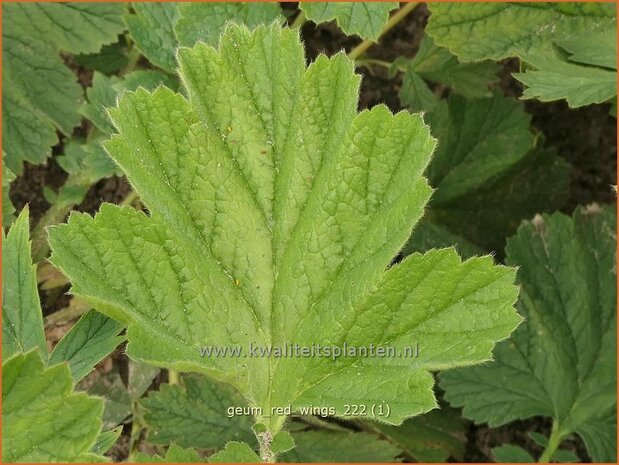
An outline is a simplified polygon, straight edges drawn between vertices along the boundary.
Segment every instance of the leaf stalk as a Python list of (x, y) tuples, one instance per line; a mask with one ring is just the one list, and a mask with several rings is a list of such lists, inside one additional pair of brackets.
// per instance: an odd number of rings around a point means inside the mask
[(563, 438), (563, 435), (559, 429), (557, 421), (554, 421), (552, 427), (551, 434), (546, 447), (539, 459), (537, 463), (549, 463), (552, 457), (558, 448)]
[(305, 13), (301, 10), (300, 12), (290, 26), (290, 28), (298, 28), (300, 29), (307, 20)]
[[(379, 39), (401, 21), (418, 6), (420, 2), (409, 2), (403, 7), (390, 17), (380, 34)], [(377, 42), (367, 38), (348, 53), (348, 57), (352, 60), (356, 59), (368, 50), (368, 49)]]

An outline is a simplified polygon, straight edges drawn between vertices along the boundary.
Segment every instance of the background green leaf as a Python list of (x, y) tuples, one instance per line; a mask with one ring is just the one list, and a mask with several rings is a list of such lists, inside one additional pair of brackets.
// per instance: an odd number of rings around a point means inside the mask
[(120, 344), (125, 340), (125, 336), (119, 336), (119, 332), (123, 330), (124, 325), (105, 316), (93, 310), (82, 316), (79, 320), (55, 347), (50, 356), (50, 364), (68, 361), (75, 383), (91, 372), (95, 365), (108, 355)]
[[(616, 289), (615, 285), (616, 273), (616, 216), (612, 208), (592, 207), (578, 210), (572, 218), (560, 214), (537, 216), (533, 221), (525, 222), (516, 235), (507, 242), (508, 263), (519, 266), (518, 278), (522, 286), (519, 308), (528, 319), (514, 334), (511, 340), (499, 344), (495, 351), (496, 362), (484, 366), (445, 371), (441, 376), (441, 385), (446, 391), (446, 399), (454, 406), (464, 406), (464, 415), (478, 422), (488, 422), (490, 426), (498, 426), (514, 420), (539, 415), (552, 417), (559, 439), (576, 432), (582, 436), (594, 461), (613, 462), (616, 456), (614, 444), (616, 428), (613, 424), (616, 406)], [(487, 402), (490, 395), (494, 402)]]
[(121, 17), (125, 6), (121, 4), (65, 3), (3, 3), (3, 88), (12, 90), (3, 94), (3, 125), (5, 161), (10, 169), (17, 174), (21, 174), (24, 159), (33, 163), (42, 163), (50, 154), (50, 147), (58, 141), (56, 130), (69, 135), (80, 120), (77, 111), (82, 101), (82, 90), (76, 81), (76, 77), (60, 58), (59, 52), (81, 53), (98, 51), (102, 45), (114, 42), (124, 29)]
[(209, 463), (252, 463), (261, 462), (261, 460), (248, 444), (234, 441), (226, 444), (225, 448), (209, 457)]
[[(616, 96), (616, 53), (617, 31), (616, 6), (608, 3), (574, 3), (477, 3), (473, 5), (450, 3), (432, 3), (431, 8), (432, 13), (426, 31), (439, 45), (447, 47), (463, 61), (496, 60), (516, 56), (534, 68), (523, 73), (517, 73), (513, 76), (528, 86), (523, 95), (524, 98), (537, 98), (542, 101), (566, 99), (571, 108), (606, 101)], [(555, 50), (557, 46), (562, 47), (569, 53), (564, 57)]]
[(27, 352), (37, 347), (42, 357), (47, 361), (47, 346), (43, 326), (42, 314), (37, 285), (36, 266), (32, 264), (29, 234), (29, 209), (26, 205), (6, 236), (3, 230), (2, 254), (2, 356), (5, 361), (17, 352)]
[(37, 349), (24, 354), (17, 354), (2, 364), (2, 387), (3, 413), (2, 430), (3, 462), (89, 462), (102, 460), (102, 457), (90, 452), (101, 430), (101, 413), (104, 405), (101, 399), (74, 392), (72, 378), (67, 365), (61, 364), (46, 369)]
[(459, 461), (463, 459), (466, 438), (464, 425), (457, 410), (444, 406), (439, 409), (435, 409), (421, 416), (407, 420), (401, 426), (394, 426), (375, 423), (369, 424), (384, 435), (390, 442), (402, 449), (406, 454), (417, 462), (436, 463), (446, 462), (450, 457)]
[(394, 462), (399, 461), (395, 458), (401, 451), (398, 447), (384, 440), (379, 440), (377, 436), (368, 433), (360, 432), (354, 433), (327, 431), (307, 431), (294, 433), (295, 448), (282, 456), (282, 461), (307, 463), (336, 462), (353, 463), (358, 462), (373, 463)]
[(356, 34), (363, 39), (370, 39), (376, 42), (383, 28), (389, 17), (389, 12), (398, 7), (398, 2), (364, 2), (360, 3), (348, 2), (300, 2), (299, 7), (305, 14), (308, 19), (313, 21), (317, 24), (333, 20), (335, 20), (340, 28), (348, 35)]
[(139, 402), (144, 409), (143, 416), (149, 430), (148, 438), (151, 443), (165, 445), (174, 443), (182, 447), (223, 449), (226, 442), (233, 440), (255, 444), (255, 437), (251, 430), (251, 417), (242, 415), (231, 418), (227, 415), (228, 408), (246, 405), (246, 401), (229, 387), (201, 377), (192, 376), (183, 378), (184, 386), (163, 384), (159, 391), (153, 392)]

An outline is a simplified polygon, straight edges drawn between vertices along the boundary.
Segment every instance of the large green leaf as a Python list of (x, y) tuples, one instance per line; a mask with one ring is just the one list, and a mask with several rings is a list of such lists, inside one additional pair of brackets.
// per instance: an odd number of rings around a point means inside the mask
[(145, 408), (144, 419), (149, 429), (149, 442), (156, 444), (176, 444), (183, 447), (222, 449), (227, 441), (234, 440), (246, 442), (256, 441), (251, 429), (251, 419), (244, 415), (229, 417), (228, 409), (243, 406), (246, 402), (236, 393), (231, 388), (200, 377), (185, 377), (183, 387), (176, 385), (162, 385), (159, 391), (151, 393), (139, 403)]
[(523, 224), (516, 235), (507, 242), (508, 263), (519, 266), (518, 276), (522, 287), (519, 308), (528, 319), (515, 333), (511, 341), (499, 344), (495, 351), (496, 362), (483, 366), (442, 372), (441, 384), (450, 403), (464, 407), (464, 416), (495, 426), (517, 419), (540, 415), (553, 417), (557, 437), (562, 438), (575, 431), (582, 436), (594, 461), (612, 462), (616, 460), (616, 430), (615, 421), (616, 399), (616, 262), (616, 216), (611, 208), (593, 207), (576, 211), (573, 218), (560, 214), (540, 216)]
[(21, 173), (23, 159), (37, 164), (43, 162), (50, 153), (50, 147), (57, 142), (56, 130), (68, 135), (81, 119), (77, 111), (82, 101), (82, 90), (76, 81), (76, 76), (63, 64), (59, 51), (75, 53), (99, 51), (102, 44), (114, 42), (124, 26), (120, 17), (125, 7), (121, 4), (65, 3), (3, 3), (3, 93), (3, 150), (6, 154), (6, 165), (17, 174)]
[[(603, 102), (616, 96), (616, 52), (617, 32), (616, 5), (601, 3), (477, 3), (473, 5), (450, 3), (433, 3), (427, 31), (439, 45), (447, 47), (463, 61), (494, 60), (517, 56), (534, 68), (523, 73), (518, 73), (514, 76), (528, 86), (524, 93), (524, 98), (538, 98), (543, 101), (555, 100), (565, 98), (571, 107)], [(557, 53), (556, 46), (563, 48), (568, 54)]]
[(3, 230), (2, 253), (2, 355), (4, 361), (17, 352), (26, 352), (37, 347), (43, 357), (47, 360), (47, 346), (43, 326), (42, 314), (37, 287), (36, 268), (32, 263), (29, 235), (29, 210), (26, 205), (6, 236)]
[(335, 20), (340, 28), (348, 35), (357, 35), (364, 39), (369, 39), (377, 41), (389, 17), (389, 12), (398, 7), (398, 2), (301, 2), (300, 7), (308, 19), (316, 23), (320, 23)]
[(3, 462), (87, 462), (100, 461), (104, 458), (88, 451), (94, 446), (101, 427), (102, 400), (85, 394), (73, 392), (73, 381), (67, 365), (61, 364), (46, 369), (37, 349), (25, 354), (18, 354), (3, 363), (2, 372), (2, 430)]
[[(430, 371), (488, 360), (495, 341), (506, 338), (520, 321), (512, 306), (517, 297), (513, 269), (493, 265), (490, 256), (462, 262), (451, 248), (410, 257), (397, 266), (388, 267), (422, 213), (431, 191), (422, 174), (435, 144), (420, 116), (402, 112), (393, 116), (384, 105), (356, 114), (359, 79), (353, 72), (353, 63), (341, 53), (331, 58), (321, 56), (306, 69), (303, 48), (296, 31), (275, 25), (250, 32), (244, 27), (230, 26), (222, 37), (219, 51), (204, 44), (179, 51), (180, 71), (189, 99), (165, 89), (127, 93), (110, 113), (118, 133), (105, 145), (148, 207), (150, 214), (104, 204), (95, 218), (74, 212), (66, 225), (49, 228), (54, 263), (72, 279), (73, 291), (106, 315), (128, 323), (129, 356), (159, 366), (206, 374), (235, 386), (258, 411), (254, 417), (275, 433), (282, 427), (286, 415), (272, 409), (331, 406), (343, 417), (346, 403), (368, 404), (367, 414), (390, 411), (379, 418), (394, 424), (435, 407)], [(294, 343), (309, 350), (314, 345), (339, 347), (388, 347), (405, 357), (364, 357), (362, 351), (343, 357), (252, 356), (251, 346), (266, 350)], [(208, 355), (205, 349), (239, 347), (247, 357)], [(404, 355), (414, 340), (423, 348), (416, 359)]]

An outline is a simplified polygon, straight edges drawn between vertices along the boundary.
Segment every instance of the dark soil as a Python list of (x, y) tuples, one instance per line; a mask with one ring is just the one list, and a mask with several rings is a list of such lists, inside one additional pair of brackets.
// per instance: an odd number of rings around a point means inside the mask
[[(565, 102), (546, 103), (526, 102), (525, 108), (532, 115), (532, 124), (545, 138), (544, 145), (552, 147), (572, 165), (572, 184), (568, 201), (563, 210), (569, 213), (577, 206), (594, 202), (615, 203), (615, 197), (611, 186), (616, 184), (616, 119), (610, 116), (608, 105), (595, 105), (574, 110), (568, 108)], [(469, 462), (492, 462), (490, 448), (506, 443), (519, 444), (538, 457), (542, 450), (528, 437), (528, 432), (535, 431), (548, 434), (551, 427), (547, 418), (535, 418), (524, 421), (517, 421), (500, 428), (490, 428), (467, 423), (467, 447), (464, 459)], [(11, 186), (10, 196), (17, 209), (29, 204), (34, 225), (50, 206), (43, 196), (44, 185), (57, 190), (67, 177), (52, 157), (46, 165), (34, 166), (26, 163), (24, 172)], [(392, 62), (398, 56), (413, 57), (419, 45), (428, 15), (426, 5), (421, 5), (411, 15), (381, 38), (380, 42), (368, 51), (369, 57)], [(378, 67), (367, 68), (359, 67), (357, 71), (363, 75), (360, 98), (360, 109), (383, 103), (395, 111), (402, 109), (398, 99), (401, 76), (389, 79), (385, 69)], [(350, 51), (361, 39), (344, 36), (333, 24), (315, 25), (309, 21), (302, 28), (302, 35), (305, 42), (308, 60), (312, 60), (320, 53), (331, 55), (342, 50)], [(99, 182), (92, 186), (77, 210), (94, 214), (103, 202), (119, 203), (130, 190), (126, 179), (114, 177)], [(513, 60), (505, 60), (498, 89), (508, 95), (520, 95), (522, 86), (510, 76), (519, 64)], [(43, 294), (44, 302), (49, 302), (44, 310), (46, 314), (65, 306), (69, 297), (62, 294), (66, 289), (59, 295)], [(111, 452), (116, 460), (124, 459), (130, 428), (127, 424), (121, 440)], [(590, 461), (581, 440), (577, 438), (564, 443), (586, 461)], [(91, 77), (87, 71), (78, 69), (81, 81), (88, 83)], [(283, 4), (286, 10), (293, 12), (295, 4)], [(55, 155), (61, 153), (62, 145), (53, 149)], [(75, 131), (82, 136), (85, 128), (81, 127)], [(115, 353), (115, 361), (126, 356)]]

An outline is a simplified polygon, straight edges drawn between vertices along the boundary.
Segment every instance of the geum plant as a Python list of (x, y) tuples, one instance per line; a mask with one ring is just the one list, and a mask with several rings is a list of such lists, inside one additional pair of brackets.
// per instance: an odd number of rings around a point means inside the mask
[[(452, 248), (411, 255), (398, 264), (391, 264), (424, 210), (432, 190), (422, 175), (436, 144), (420, 115), (403, 112), (393, 115), (382, 104), (360, 114), (356, 111), (360, 79), (346, 55), (321, 56), (307, 67), (298, 32), (275, 25), (250, 31), (243, 26), (230, 25), (222, 35), (218, 49), (202, 44), (178, 50), (179, 72), (187, 97), (162, 87), (151, 93), (142, 89), (126, 93), (109, 113), (117, 132), (104, 146), (145, 202), (149, 213), (105, 204), (95, 217), (73, 212), (67, 224), (49, 228), (53, 263), (71, 279), (74, 293), (103, 313), (128, 325), (128, 356), (156, 366), (201, 373), (234, 386), (253, 409), (262, 460), (274, 460), (275, 443), (286, 443), (284, 408), (334, 407), (336, 416), (345, 416), (345, 405), (367, 406), (363, 416), (371, 416), (371, 405), (382, 405), (390, 413), (375, 419), (393, 424), (435, 408), (432, 371), (489, 361), (494, 342), (507, 338), (521, 320), (513, 308), (518, 292), (513, 268), (495, 265), (489, 255), (462, 262)], [(416, 358), (327, 357), (201, 357), (201, 347), (280, 347), (290, 343), (303, 346), (407, 347), (417, 343), (421, 350)]]

